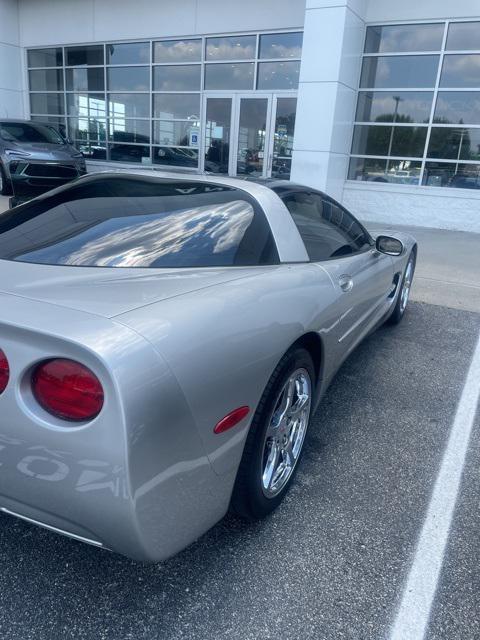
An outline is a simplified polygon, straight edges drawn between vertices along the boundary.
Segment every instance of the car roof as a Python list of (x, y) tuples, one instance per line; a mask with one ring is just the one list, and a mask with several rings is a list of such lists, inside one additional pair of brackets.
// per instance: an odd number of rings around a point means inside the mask
[[(250, 177), (240, 178), (248, 182), (253, 182), (262, 185), (275, 191), (280, 189), (301, 190), (313, 190), (312, 188), (289, 180), (276, 178)], [(325, 195), (324, 192), (314, 189), (318, 193)]]

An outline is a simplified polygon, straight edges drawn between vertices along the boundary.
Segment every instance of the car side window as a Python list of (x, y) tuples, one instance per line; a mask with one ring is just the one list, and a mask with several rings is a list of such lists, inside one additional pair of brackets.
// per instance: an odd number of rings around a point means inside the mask
[(363, 228), (347, 211), (332, 201), (318, 193), (306, 191), (296, 191), (280, 195), (282, 199), (288, 209), (299, 231), (311, 261), (322, 261), (354, 254), (364, 249), (369, 243)]

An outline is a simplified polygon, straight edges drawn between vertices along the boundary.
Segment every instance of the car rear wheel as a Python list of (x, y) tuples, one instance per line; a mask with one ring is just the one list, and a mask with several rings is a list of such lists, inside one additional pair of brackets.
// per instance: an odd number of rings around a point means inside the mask
[(10, 183), (7, 178), (3, 167), (0, 163), (0, 195), (11, 195), (12, 193), (12, 189)]
[(271, 377), (261, 399), (250, 428), (239, 469), (232, 497), (231, 508), (237, 514), (248, 519), (259, 519), (272, 511), (280, 504), (291, 485), (301, 457), (311, 416), (315, 379), (314, 367), (310, 354), (304, 348), (293, 348), (282, 358)]
[(403, 318), (409, 299), (415, 269), (416, 259), (416, 255), (414, 251), (412, 251), (409, 257), (401, 283), (401, 288), (398, 295), (396, 304), (392, 313), (388, 320), (389, 323), (394, 324), (398, 324)]

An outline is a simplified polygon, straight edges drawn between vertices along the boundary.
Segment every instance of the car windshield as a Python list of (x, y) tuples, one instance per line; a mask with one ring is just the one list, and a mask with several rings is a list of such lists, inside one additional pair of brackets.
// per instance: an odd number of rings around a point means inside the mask
[(64, 141), (58, 132), (53, 127), (37, 124), (7, 122), (0, 122), (0, 137), (5, 141), (19, 143), (37, 143), (64, 144)]
[(103, 174), (82, 179), (0, 215), (0, 259), (51, 265), (113, 267), (171, 267), (241, 266), (278, 263), (278, 255), (269, 225), (258, 203), (243, 190), (217, 184), (183, 180), (169, 180), (151, 177)]

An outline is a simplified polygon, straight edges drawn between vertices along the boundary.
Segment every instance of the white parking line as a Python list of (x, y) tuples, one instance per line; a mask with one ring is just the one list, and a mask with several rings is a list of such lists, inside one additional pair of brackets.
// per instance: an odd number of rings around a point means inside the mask
[(417, 545), (413, 562), (403, 594), (401, 603), (390, 636), (390, 640), (422, 640), (425, 634), (442, 566), (450, 528), (458, 495), (470, 437), (480, 395), (480, 336), (479, 336), (456, 413), (454, 421), (436, 481), (425, 520)]

